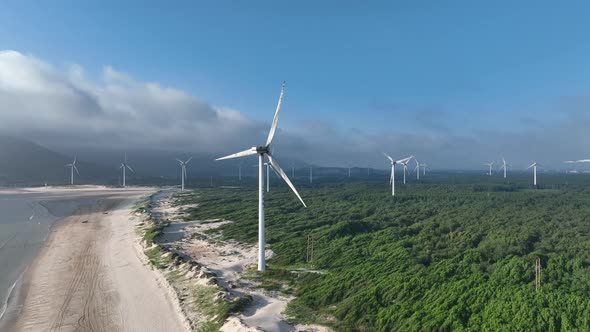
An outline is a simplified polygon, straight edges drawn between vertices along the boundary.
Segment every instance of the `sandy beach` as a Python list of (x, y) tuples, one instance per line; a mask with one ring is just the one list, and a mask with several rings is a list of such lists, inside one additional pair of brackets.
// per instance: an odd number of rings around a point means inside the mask
[[(92, 198), (91, 203), (80, 204), (74, 213), (60, 220), (51, 230), (39, 253), (22, 277), (18, 293), (7, 310), (14, 318), (2, 330), (13, 331), (188, 331), (188, 324), (184, 318), (175, 297), (158, 271), (153, 271), (147, 264), (135, 231), (135, 220), (130, 216), (131, 207), (142, 197), (154, 191), (148, 188), (123, 189), (90, 188), (74, 192), (77, 198)], [(38, 189), (54, 195), (66, 195), (72, 189)]]

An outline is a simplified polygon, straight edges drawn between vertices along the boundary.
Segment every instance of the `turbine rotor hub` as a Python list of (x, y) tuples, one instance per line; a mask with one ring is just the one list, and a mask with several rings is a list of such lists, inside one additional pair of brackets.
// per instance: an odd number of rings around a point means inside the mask
[(269, 148), (267, 147), (262, 146), (258, 147), (253, 147), (253, 151), (254, 149), (257, 153), (261, 154), (265, 154), (269, 152)]

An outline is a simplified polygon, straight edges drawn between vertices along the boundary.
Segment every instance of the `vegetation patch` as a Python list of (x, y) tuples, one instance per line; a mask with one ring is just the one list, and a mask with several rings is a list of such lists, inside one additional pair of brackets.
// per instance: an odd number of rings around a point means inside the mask
[(218, 331), (230, 315), (239, 312), (252, 303), (252, 297), (248, 295), (238, 297), (230, 295), (228, 291), (217, 284), (215, 274), (203, 268), (197, 263), (190, 261), (186, 261), (181, 257), (168, 249), (157, 244), (154, 240), (169, 223), (153, 219), (151, 215), (152, 202), (150, 197), (136, 206), (135, 212), (141, 215), (142, 221), (138, 227), (146, 247), (144, 252), (150, 264), (155, 268), (162, 270), (167, 281), (174, 289), (180, 301), (185, 314), (191, 323), (192, 328), (197, 331)]
[[(267, 242), (276, 255), (268, 261), (269, 269), (264, 273), (248, 272), (266, 290), (291, 293), (295, 296), (286, 312), (296, 322), (328, 325), (339, 331), (510, 330), (544, 331), (590, 330), (590, 188), (590, 183), (586, 177), (564, 179), (563, 175), (543, 175), (543, 184), (532, 189), (530, 176), (511, 175), (510, 182), (498, 177), (446, 173), (399, 185), (395, 198), (390, 196), (386, 178), (379, 182), (316, 182), (313, 186), (295, 183), (309, 207), (304, 209), (286, 186), (274, 187), (265, 199), (266, 229)], [(236, 221), (221, 226), (222, 238), (255, 244), (257, 240), (257, 203), (256, 186), (242, 188), (200, 190), (184, 197), (185, 204), (199, 203), (199, 208), (190, 210), (188, 219), (220, 219)], [(538, 259), (541, 266), (540, 288), (535, 290), (535, 263)], [(321, 271), (325, 273), (292, 273), (294, 267)]]

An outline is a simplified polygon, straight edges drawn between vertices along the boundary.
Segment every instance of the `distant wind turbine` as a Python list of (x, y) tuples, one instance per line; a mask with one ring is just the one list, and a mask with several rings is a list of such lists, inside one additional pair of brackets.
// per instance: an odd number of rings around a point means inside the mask
[(490, 168), (489, 169), (488, 175), (491, 176), (492, 176), (492, 169), (494, 162), (493, 160), (492, 162), (484, 164), (486, 165)]
[(399, 161), (398, 163), (402, 165), (403, 165), (403, 183), (406, 184), (406, 178), (407, 166), (408, 164), (414, 156), (410, 156), (404, 161)]
[(391, 171), (390, 182), (392, 186), (392, 196), (396, 195), (395, 194), (395, 165), (398, 163), (403, 163), (411, 159), (412, 157), (405, 158), (400, 160), (396, 161), (390, 156), (384, 152), (382, 153), (386, 156), (385, 157), (389, 159), (391, 163)]
[(417, 180), (421, 179), (420, 178), (420, 164), (416, 158), (414, 158), (414, 160), (416, 164), (416, 167), (415, 165), (414, 171), (416, 172)]
[(428, 169), (428, 164), (424, 163), (419, 165), (423, 167), (423, 176), (425, 176), (426, 172), (427, 167)]
[(72, 163), (64, 165), (66, 166), (64, 167), (70, 167), (71, 169), (71, 185), (75, 184), (74, 183), (74, 169), (79, 176), (79, 172), (76, 166), (77, 158), (78, 157), (74, 156), (74, 159)]
[(127, 156), (125, 152), (124, 156), (124, 160), (120, 167), (122, 170), (123, 180), (122, 185), (123, 183), (123, 187), (126, 187), (126, 169), (128, 169), (132, 172), (134, 173), (133, 169), (127, 164)]
[(502, 166), (501, 164), (500, 170), (503, 170), (503, 177), (506, 178), (507, 174), (507, 167), (511, 166), (512, 165), (508, 164), (504, 158), (503, 156), (502, 158)]
[(527, 169), (531, 168), (532, 166), (533, 170), (533, 174), (534, 186), (537, 186), (537, 167), (538, 165), (536, 161), (534, 161)]
[(306, 208), (306, 206), (301, 197), (287, 176), (273, 157), (269, 148), (275, 133), (276, 129), (285, 87), (285, 83), (283, 82), (282, 88), (274, 117), (267, 140), (264, 146), (253, 147), (249, 149), (230, 155), (216, 159), (217, 160), (222, 160), (253, 155), (257, 154), (259, 159), (259, 167), (258, 171), (259, 179), (259, 227), (258, 270), (263, 272), (266, 268), (265, 263), (265, 234), (264, 211), (264, 172), (263, 174), (264, 156), (266, 155), (270, 164), (291, 189), (302, 203)]
[(184, 191), (185, 185), (186, 172), (186, 168), (187, 164), (191, 161), (192, 157), (191, 157), (185, 161), (179, 160), (181, 159), (175, 159), (180, 163), (181, 169), (181, 191)]
[(309, 179), (311, 185), (313, 182), (313, 168), (311, 164), (309, 167), (310, 172), (309, 175)]
[(564, 161), (564, 163), (589, 163), (590, 161), (590, 159), (582, 159), (580, 160), (576, 160)]

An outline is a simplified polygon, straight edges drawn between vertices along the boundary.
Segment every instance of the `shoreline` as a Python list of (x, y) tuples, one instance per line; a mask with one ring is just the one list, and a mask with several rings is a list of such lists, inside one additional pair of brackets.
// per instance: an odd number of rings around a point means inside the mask
[[(0, 325), (0, 329), (13, 331), (61, 329), (67, 327), (101, 331), (122, 330), (133, 330), (158, 331), (163, 327), (181, 331), (187, 328), (175, 307), (177, 299), (172, 296), (156, 271), (151, 271), (142, 259), (143, 253), (137, 250), (139, 240), (135, 230), (135, 217), (131, 214), (134, 204), (147, 194), (155, 191), (151, 188), (140, 188), (128, 190), (111, 190), (99, 188), (97, 192), (80, 190), (75, 193), (80, 199), (70, 203), (79, 205), (75, 212), (54, 222), (40, 250), (16, 283), (7, 303), (7, 308)], [(58, 195), (68, 190), (57, 189)], [(93, 197), (81, 204), (89, 196)]]

